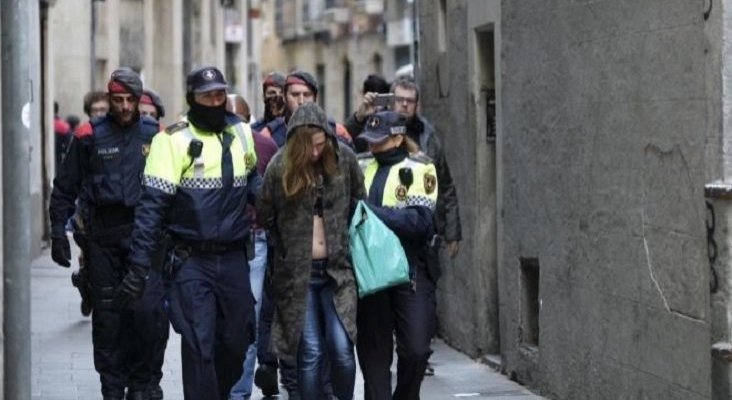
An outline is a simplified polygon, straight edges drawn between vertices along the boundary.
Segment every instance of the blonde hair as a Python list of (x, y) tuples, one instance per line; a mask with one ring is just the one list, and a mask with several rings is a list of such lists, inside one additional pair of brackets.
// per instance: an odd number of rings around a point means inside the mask
[[(282, 176), (282, 184), (285, 194), (288, 198), (299, 197), (311, 191), (318, 184), (318, 177), (321, 173), (325, 177), (334, 175), (338, 172), (335, 149), (330, 137), (319, 127), (306, 125), (295, 128), (287, 142), (283, 151), (284, 169)], [(312, 135), (323, 132), (326, 136), (326, 141), (320, 159), (316, 162), (311, 162), (312, 148)]]

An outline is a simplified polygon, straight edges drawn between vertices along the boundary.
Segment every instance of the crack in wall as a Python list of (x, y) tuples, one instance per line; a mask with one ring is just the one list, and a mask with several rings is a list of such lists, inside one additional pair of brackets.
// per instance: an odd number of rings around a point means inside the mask
[(705, 321), (701, 319), (671, 308), (667, 298), (663, 291), (659, 282), (655, 275), (653, 267), (647, 238), (645, 229), (646, 225), (645, 218), (645, 210), (641, 210), (642, 230), (642, 234), (648, 270), (651, 279), (664, 304), (664, 308), (670, 313), (687, 320), (697, 323), (705, 323)]
[(665, 309), (670, 312), (672, 312), (667, 300), (659, 283), (655, 276), (651, 260), (650, 252), (646, 235), (645, 226), (646, 228), (645, 217), (645, 210), (641, 210), (642, 229), (642, 233), (643, 241), (646, 257), (646, 259), (650, 277), (654, 284), (664, 304)]

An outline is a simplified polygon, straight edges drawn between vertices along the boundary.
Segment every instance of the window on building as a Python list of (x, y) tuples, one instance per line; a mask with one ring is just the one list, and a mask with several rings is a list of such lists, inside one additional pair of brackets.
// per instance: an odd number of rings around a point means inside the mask
[(520, 258), (520, 291), (521, 295), (520, 300), (520, 316), (519, 339), (521, 344), (530, 347), (538, 347), (539, 343), (539, 325), (540, 303), (539, 289), (540, 271), (538, 258)]
[(496, 69), (495, 62), (495, 44), (494, 25), (490, 24), (476, 30), (475, 35), (475, 39), (477, 83), (478, 101), (477, 107), (478, 113), (478, 125), (487, 142), (494, 142), (496, 137), (496, 94), (495, 73)]
[(383, 60), (382, 56), (378, 53), (373, 54), (372, 63), (372, 69), (376, 74), (384, 76), (383, 69)]
[(410, 49), (409, 45), (400, 46), (394, 47), (394, 65), (398, 68), (410, 64), (411, 60), (410, 55)]
[(283, 37), (284, 27), (284, 4), (283, 4), (285, 0), (275, 0), (275, 13), (274, 17), (275, 21), (275, 28), (277, 36)]
[(447, 0), (437, 0), (440, 4), (437, 14), (437, 49), (440, 53), (447, 51)]
[(325, 64), (316, 64), (316, 78), (318, 81), (318, 103), (321, 107), (321, 108), (325, 109), (326, 88), (325, 83), (326, 79)]

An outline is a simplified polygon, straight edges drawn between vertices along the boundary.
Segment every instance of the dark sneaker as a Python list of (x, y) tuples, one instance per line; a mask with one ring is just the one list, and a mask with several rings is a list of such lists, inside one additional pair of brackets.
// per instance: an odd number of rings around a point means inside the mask
[(148, 400), (149, 398), (146, 390), (136, 390), (134, 391), (128, 391), (126, 396), (126, 400)]
[(255, 372), (254, 381), (255, 385), (261, 389), (263, 396), (273, 396), (279, 393), (277, 374), (277, 367), (267, 364), (259, 366)]
[(149, 400), (163, 400), (163, 392), (162, 388), (158, 385), (154, 385), (149, 389), (148, 394), (148, 396)]

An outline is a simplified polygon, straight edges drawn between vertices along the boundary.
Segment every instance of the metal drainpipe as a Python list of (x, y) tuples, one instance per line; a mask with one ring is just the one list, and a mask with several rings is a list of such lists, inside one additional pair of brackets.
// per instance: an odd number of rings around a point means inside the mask
[(730, 291), (732, 280), (730, 262), (732, 258), (730, 254), (730, 237), (728, 233), (732, 223), (732, 184), (717, 182), (705, 185), (705, 195), (707, 199), (707, 213), (706, 220), (710, 283), (711, 354), (712, 372), (712, 400), (729, 400), (732, 396), (732, 322), (730, 318), (732, 307), (730, 300)]
[(2, 131), (3, 253), (3, 289), (4, 399), (31, 399), (30, 286), (31, 241), (30, 226), (31, 217), (29, 197), (30, 175), (29, 171), (30, 153), (29, 131), (23, 121), (23, 109), (30, 113), (32, 83), (29, 73), (30, 58), (34, 56), (28, 53), (30, 36), (29, 27), (31, 5), (28, 0), (0, 0), (0, 38), (2, 57)]

